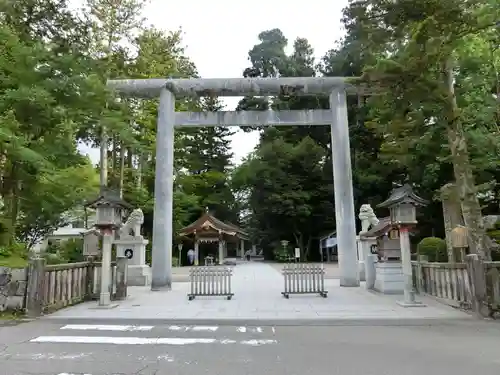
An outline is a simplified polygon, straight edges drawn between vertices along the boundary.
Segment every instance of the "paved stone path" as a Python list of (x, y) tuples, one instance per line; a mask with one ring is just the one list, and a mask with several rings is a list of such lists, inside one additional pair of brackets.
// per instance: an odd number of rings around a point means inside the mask
[(363, 374), (382, 375), (440, 375), (444, 374), (463, 375), (477, 374), (486, 375), (497, 375), (500, 364), (498, 349), (500, 342), (500, 326), (494, 323), (475, 321), (455, 321), (453, 325), (410, 327), (344, 326), (298, 327), (282, 326), (162, 325), (154, 325), (144, 321), (139, 325), (122, 324), (121, 319), (102, 325), (93, 323), (64, 325), (51, 321), (39, 320), (14, 327), (0, 327), (0, 368), (2, 374), (23, 375), (189, 375), (215, 374), (228, 375), (270, 374), (277, 375), (306, 375), (310, 374), (355, 375)]
[(258, 262), (241, 263), (234, 267), (234, 274), (232, 283), (235, 296), (229, 301), (221, 297), (203, 298), (198, 297), (192, 301), (188, 301), (189, 283), (174, 283), (172, 291), (151, 292), (147, 287), (130, 287), (128, 299), (119, 303), (117, 307), (110, 309), (96, 309), (96, 302), (85, 303), (64, 309), (43, 318), (48, 319), (84, 320), (109, 319), (168, 321), (208, 323), (212, 321), (226, 321), (226, 325), (242, 321), (257, 322), (267, 321), (268, 323), (289, 321), (293, 324), (313, 324), (319, 321), (323, 324), (328, 321), (353, 324), (362, 323), (367, 320), (375, 320), (396, 325), (398, 320), (405, 319), (407, 325), (411, 320), (418, 321), (433, 319), (440, 319), (444, 321), (451, 319), (474, 319), (467, 314), (429, 299), (422, 299), (429, 306), (421, 308), (403, 308), (396, 303), (400, 296), (385, 296), (365, 290), (364, 286), (357, 288), (340, 288), (338, 280), (325, 280), (326, 286), (329, 292), (327, 299), (316, 295), (299, 295), (284, 299), (281, 294), (283, 283), (282, 274), (269, 264)]

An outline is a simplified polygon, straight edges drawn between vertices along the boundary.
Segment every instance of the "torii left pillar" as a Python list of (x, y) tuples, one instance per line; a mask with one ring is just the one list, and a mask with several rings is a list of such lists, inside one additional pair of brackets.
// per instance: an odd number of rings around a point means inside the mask
[(158, 114), (156, 141), (155, 194), (153, 229), (152, 256), (152, 275), (151, 290), (158, 290), (165, 289), (170, 290), (172, 285), (172, 258), (173, 228), (172, 224), (173, 220), (173, 182), (174, 172), (173, 168), (174, 158), (174, 136), (175, 114), (175, 98), (172, 92), (164, 88), (160, 92), (160, 100)]

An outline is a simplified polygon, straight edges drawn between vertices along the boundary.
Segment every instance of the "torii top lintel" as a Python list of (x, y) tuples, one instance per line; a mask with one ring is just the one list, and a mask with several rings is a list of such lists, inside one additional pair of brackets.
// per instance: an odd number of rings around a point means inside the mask
[(255, 96), (290, 95), (303, 95), (328, 94), (335, 90), (345, 90), (349, 93), (357, 93), (366, 91), (365, 87), (360, 84), (360, 78), (356, 77), (283, 77), (279, 78), (187, 78), (173, 79), (169, 78), (108, 80), (107, 86), (127, 96), (148, 98), (159, 96), (162, 89), (167, 88), (177, 97), (200, 96), (244, 96), (251, 95)]
[(187, 236), (193, 234), (201, 234), (207, 231), (213, 231), (228, 235), (228, 236), (235, 237), (243, 239), (248, 239), (248, 234), (238, 227), (232, 224), (223, 222), (219, 220), (206, 211), (201, 217), (191, 224), (181, 229), (178, 233), (182, 236)]

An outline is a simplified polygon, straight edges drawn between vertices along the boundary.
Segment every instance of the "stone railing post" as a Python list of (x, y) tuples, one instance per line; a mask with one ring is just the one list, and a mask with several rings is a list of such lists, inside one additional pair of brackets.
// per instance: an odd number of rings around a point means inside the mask
[(487, 302), (486, 277), (484, 263), (482, 259), (476, 254), (471, 254), (466, 256), (466, 260), (468, 276), (472, 298), (472, 307), (475, 313), (480, 317), (485, 317), (489, 315), (489, 309), (486, 302)]
[(416, 283), (417, 291), (420, 295), (420, 293), (425, 293), (426, 280), (425, 279), (424, 267), (428, 262), (428, 256), (426, 255), (418, 255), (417, 262), (417, 268)]
[(127, 277), (128, 259), (125, 257), (117, 257), (116, 260), (116, 300), (122, 300), (126, 299), (127, 295)]
[(373, 289), (375, 285), (376, 276), (376, 272), (375, 265), (377, 259), (377, 255), (370, 254), (366, 256), (365, 261), (365, 276), (366, 280), (365, 285), (366, 289)]
[(86, 298), (84, 299), (91, 300), (92, 300), (94, 295), (95, 273), (95, 268), (94, 259), (91, 255), (86, 259), (88, 263), (86, 278), (86, 286), (85, 284), (86, 292)]
[(33, 258), (29, 260), (27, 280), (26, 307), (26, 315), (31, 318), (41, 316), (43, 312), (44, 302), (45, 271), (45, 259), (41, 258)]

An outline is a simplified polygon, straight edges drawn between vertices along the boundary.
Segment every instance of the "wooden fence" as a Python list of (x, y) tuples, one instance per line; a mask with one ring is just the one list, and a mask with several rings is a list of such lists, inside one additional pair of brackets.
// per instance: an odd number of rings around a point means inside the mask
[(448, 305), (468, 310), (472, 309), (480, 315), (493, 317), (495, 313), (500, 312), (500, 262), (488, 262), (482, 261), (475, 255), (468, 255), (466, 263), (432, 263), (425, 261), (418, 261), (412, 262), (414, 287), (417, 292), (433, 297)]
[[(52, 312), (61, 308), (88, 300), (99, 298), (100, 283), (101, 263), (95, 262), (82, 262), (66, 264), (46, 265), (44, 259), (41, 258), (31, 259), (28, 271), (28, 283), (26, 299), (26, 311), (28, 316), (38, 316), (44, 313)], [(113, 262), (111, 266), (111, 282), (109, 287), (112, 299), (116, 292), (116, 264)]]

